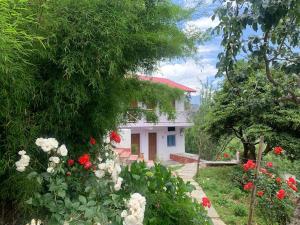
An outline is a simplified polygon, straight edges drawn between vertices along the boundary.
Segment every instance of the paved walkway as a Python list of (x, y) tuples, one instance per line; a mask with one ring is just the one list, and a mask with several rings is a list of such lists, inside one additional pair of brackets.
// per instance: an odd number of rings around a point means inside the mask
[[(175, 171), (185, 182), (189, 181), (195, 188), (195, 189), (196, 190), (192, 191), (191, 196), (195, 199), (200, 203), (202, 202), (202, 197), (204, 197), (206, 196), (204, 192), (197, 182), (194, 181), (193, 177), (194, 177), (196, 173), (197, 163), (188, 163), (190, 164), (186, 164), (181, 168)], [(213, 206), (209, 207), (211, 208), (206, 208), (208, 213), (208, 216), (211, 218), (214, 225), (226, 225), (220, 218)]]

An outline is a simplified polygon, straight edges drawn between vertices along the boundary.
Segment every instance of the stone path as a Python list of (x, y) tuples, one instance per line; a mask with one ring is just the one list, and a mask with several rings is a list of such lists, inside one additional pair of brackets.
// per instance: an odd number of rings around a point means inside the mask
[[(206, 196), (204, 192), (197, 182), (194, 181), (193, 177), (194, 177), (196, 173), (197, 163), (188, 163), (190, 164), (186, 164), (181, 168), (175, 171), (185, 182), (189, 181), (194, 187), (195, 185), (195, 189), (196, 190), (192, 191), (191, 196), (195, 199), (200, 203), (202, 202), (202, 197), (204, 197)], [(211, 218), (214, 225), (226, 225), (220, 218), (213, 206), (209, 207), (211, 208), (206, 208), (209, 217)]]

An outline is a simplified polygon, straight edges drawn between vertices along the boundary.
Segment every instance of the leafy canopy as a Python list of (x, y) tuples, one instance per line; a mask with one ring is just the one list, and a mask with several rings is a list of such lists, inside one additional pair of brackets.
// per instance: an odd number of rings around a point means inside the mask
[[(276, 0), (272, 1), (258, 0), (238, 0), (224, 1), (222, 6), (216, 10), (214, 17), (218, 17), (220, 21), (219, 26), (214, 30), (218, 33), (222, 32), (222, 41), (221, 43), (225, 51), (219, 54), (218, 72), (219, 76), (225, 75), (229, 81), (236, 76), (236, 66), (237, 60), (244, 59), (254, 59), (248, 62), (255, 68), (263, 63), (263, 70), (260, 71), (267, 77), (266, 81), (276, 87), (282, 93), (278, 97), (282, 102), (291, 101), (300, 105), (300, 68), (299, 64), (300, 60), (299, 50), (300, 38), (300, 2), (297, 0)], [(283, 75), (278, 77), (273, 71), (281, 71)]]
[[(20, 176), (16, 175), (14, 165), (19, 150), (24, 149), (31, 155), (37, 155), (40, 160), (44, 160), (32, 146), (35, 139), (40, 136), (56, 136), (60, 142), (69, 146), (72, 154), (85, 151), (86, 138), (93, 136), (102, 141), (102, 136), (110, 130), (115, 129), (122, 120), (122, 115), (128, 108), (131, 101), (137, 98), (146, 101), (150, 95), (150, 91), (159, 90), (160, 86), (151, 87), (147, 84), (141, 83), (127, 78), (126, 74), (154, 68), (157, 61), (170, 58), (188, 55), (194, 48), (195, 41), (194, 37), (187, 37), (177, 26), (178, 22), (187, 19), (190, 13), (168, 0), (159, 1), (147, 0), (85, 0), (77, 1), (71, 0), (37, 1), (15, 0), (0, 1), (1, 10), (0, 19), (1, 30), (0, 47), (1, 51), (0, 60), (0, 169), (1, 187), (0, 198), (20, 199), (31, 190), (24, 189), (20, 190), (20, 186), (31, 188), (28, 184), (24, 186), (24, 179)], [(178, 92), (164, 87), (167, 93), (163, 95), (156, 95), (163, 111), (172, 114), (168, 100), (178, 96)]]
[[(240, 61), (237, 65), (236, 75), (231, 81), (225, 80), (222, 89), (217, 92), (213, 104), (212, 109), (208, 115), (207, 131), (217, 138), (224, 136), (233, 135), (240, 139), (246, 148), (249, 145), (254, 146), (257, 142), (259, 136), (264, 134), (267, 145), (266, 151), (270, 151), (275, 146), (280, 145), (286, 150), (289, 157), (293, 159), (299, 159), (300, 155), (299, 149), (300, 137), (300, 112), (298, 106), (292, 103), (288, 104), (282, 104), (278, 99), (281, 93), (276, 87), (267, 82), (262, 69), (255, 69), (250, 65)], [(271, 71), (279, 77), (284, 76), (277, 71)], [(248, 154), (243, 157), (249, 157)]]

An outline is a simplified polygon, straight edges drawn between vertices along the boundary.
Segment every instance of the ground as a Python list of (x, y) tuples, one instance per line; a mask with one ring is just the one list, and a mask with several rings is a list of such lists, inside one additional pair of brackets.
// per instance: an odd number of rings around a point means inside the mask
[[(206, 194), (208, 196), (219, 215), (222, 220), (227, 224), (234, 225), (240, 225), (247, 224), (249, 201), (249, 194), (240, 190), (231, 180), (231, 175), (235, 167), (207, 167), (207, 168), (201, 168), (198, 178), (196, 179)], [(256, 224), (262, 225), (266, 224), (256, 211), (254, 218)]]

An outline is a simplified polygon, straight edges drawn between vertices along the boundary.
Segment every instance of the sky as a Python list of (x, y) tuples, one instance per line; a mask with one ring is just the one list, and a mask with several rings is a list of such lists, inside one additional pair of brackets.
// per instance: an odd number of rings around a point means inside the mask
[[(198, 60), (191, 58), (162, 62), (159, 63), (158, 70), (153, 74), (156, 76), (161, 76), (195, 89), (200, 91), (200, 81), (205, 82), (208, 80), (210, 82), (218, 82), (215, 78), (215, 74), (217, 73), (216, 64), (218, 60), (217, 56), (222, 50), (220, 45), (221, 37), (213, 37), (202, 45), (197, 46), (197, 52), (195, 56)], [(216, 3), (212, 3), (212, 0), (204, 0), (200, 8), (193, 16), (192, 20), (188, 21), (183, 25), (183, 29), (187, 29), (191, 26), (204, 30), (215, 27), (219, 23), (216, 18), (213, 22), (210, 17), (213, 15), (213, 11), (216, 7)], [(184, 7), (193, 7), (195, 0), (174, 0), (172, 1)]]

